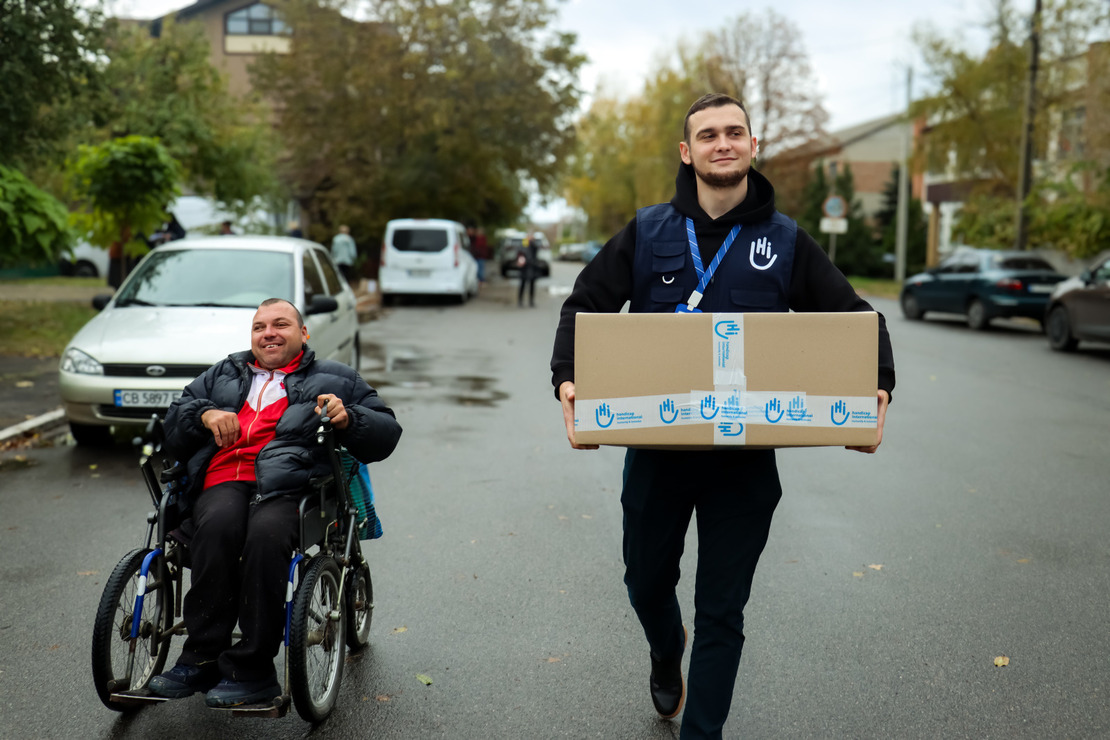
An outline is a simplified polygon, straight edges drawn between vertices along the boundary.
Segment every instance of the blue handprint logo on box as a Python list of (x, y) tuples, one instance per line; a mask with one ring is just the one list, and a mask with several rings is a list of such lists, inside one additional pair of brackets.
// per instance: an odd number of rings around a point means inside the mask
[(719, 410), (717, 406), (715, 398), (710, 395), (708, 395), (702, 399), (700, 406), (700, 412), (703, 419), (708, 420), (712, 420), (717, 414)]
[(717, 428), (721, 435), (727, 437), (731, 437), (740, 436), (744, 430), (744, 425), (739, 422), (734, 422), (722, 421), (717, 424)]
[[(678, 413), (672, 398), (667, 398), (659, 407), (660, 418), (664, 424), (671, 424), (677, 419)], [(669, 414), (671, 418), (667, 418)]]
[(783, 416), (784, 411), (778, 398), (774, 398), (766, 403), (764, 411), (765, 417), (769, 423), (774, 424), (779, 422)]
[(847, 421), (849, 417), (849, 413), (845, 401), (841, 399), (836, 402), (832, 407), (830, 413), (831, 420), (835, 425), (840, 426), (844, 425)]
[(610, 406), (606, 403), (602, 403), (597, 409), (595, 413), (595, 418), (599, 427), (603, 429), (610, 427), (615, 419)]
[(717, 322), (714, 326), (714, 331), (717, 336), (723, 339), (727, 339), (732, 337), (739, 336), (741, 329), (740, 325), (736, 321), (730, 320), (724, 320)]
[(805, 419), (807, 412), (804, 399), (800, 396), (795, 396), (790, 402), (786, 412), (789, 418), (794, 421), (801, 421)]

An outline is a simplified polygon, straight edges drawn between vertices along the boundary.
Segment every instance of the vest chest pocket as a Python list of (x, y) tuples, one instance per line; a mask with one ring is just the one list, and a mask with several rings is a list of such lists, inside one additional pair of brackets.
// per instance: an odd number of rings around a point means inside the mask
[(733, 312), (770, 312), (778, 310), (779, 294), (774, 291), (742, 289), (731, 289), (729, 296)]
[(687, 245), (685, 242), (667, 241), (656, 241), (651, 244), (652, 256), (652, 273), (663, 274), (671, 276), (682, 271), (685, 266)]

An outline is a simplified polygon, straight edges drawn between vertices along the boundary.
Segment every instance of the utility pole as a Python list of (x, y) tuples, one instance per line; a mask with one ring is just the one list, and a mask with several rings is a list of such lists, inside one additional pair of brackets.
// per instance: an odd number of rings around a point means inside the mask
[(1036, 81), (1038, 72), (1040, 43), (1039, 38), (1042, 0), (1035, 0), (1033, 15), (1030, 22), (1030, 43), (1026, 97), (1020, 156), (1016, 228), (1015, 249), (1022, 250), (1027, 248), (1027, 237), (1028, 217), (1026, 202), (1031, 189), (1034, 122), (1036, 103)]
[(895, 280), (901, 282), (905, 280), (906, 266), (908, 215), (909, 197), (908, 177), (909, 143), (913, 128), (913, 123), (909, 116), (909, 110), (912, 103), (912, 83), (913, 71), (912, 67), (907, 67), (907, 78), (906, 82), (907, 100), (905, 128), (903, 132), (901, 158), (899, 170), (897, 212), (896, 210)]

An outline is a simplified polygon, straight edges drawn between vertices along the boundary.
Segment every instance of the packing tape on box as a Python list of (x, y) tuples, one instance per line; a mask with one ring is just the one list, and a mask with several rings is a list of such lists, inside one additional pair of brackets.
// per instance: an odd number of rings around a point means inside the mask
[(618, 428), (627, 429), (710, 423), (714, 424), (714, 444), (719, 445), (745, 445), (747, 427), (751, 425), (868, 428), (877, 427), (877, 396), (814, 396), (794, 391), (747, 391), (744, 370), (743, 345), (743, 316), (715, 314), (713, 322), (714, 378), (715, 390), (688, 393), (600, 399), (581, 399), (576, 402), (575, 430), (594, 431)]

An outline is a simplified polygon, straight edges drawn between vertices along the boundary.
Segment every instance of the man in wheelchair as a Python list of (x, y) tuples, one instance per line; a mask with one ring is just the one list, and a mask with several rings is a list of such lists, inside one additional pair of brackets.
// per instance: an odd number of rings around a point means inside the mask
[[(308, 489), (310, 479), (332, 471), (324, 450), (315, 441), (324, 402), (339, 442), (365, 464), (384, 459), (394, 450), (402, 431), (393, 413), (353, 369), (333, 361), (316, 359), (307, 342), (309, 335), (298, 309), (286, 300), (273, 298), (262, 302), (253, 319), (250, 350), (230, 355), (193, 381), (168, 411), (165, 421), (166, 448), (186, 464), (192, 527), (190, 535), (191, 585), (182, 605), (187, 638), (176, 666), (151, 680), (149, 690), (165, 698), (180, 698), (204, 691), (208, 706), (227, 707), (266, 702), (283, 693), (273, 664), (284, 634), (284, 601), (290, 560), (298, 538), (298, 498)], [(238, 622), (242, 638), (232, 645), (233, 631)]]

